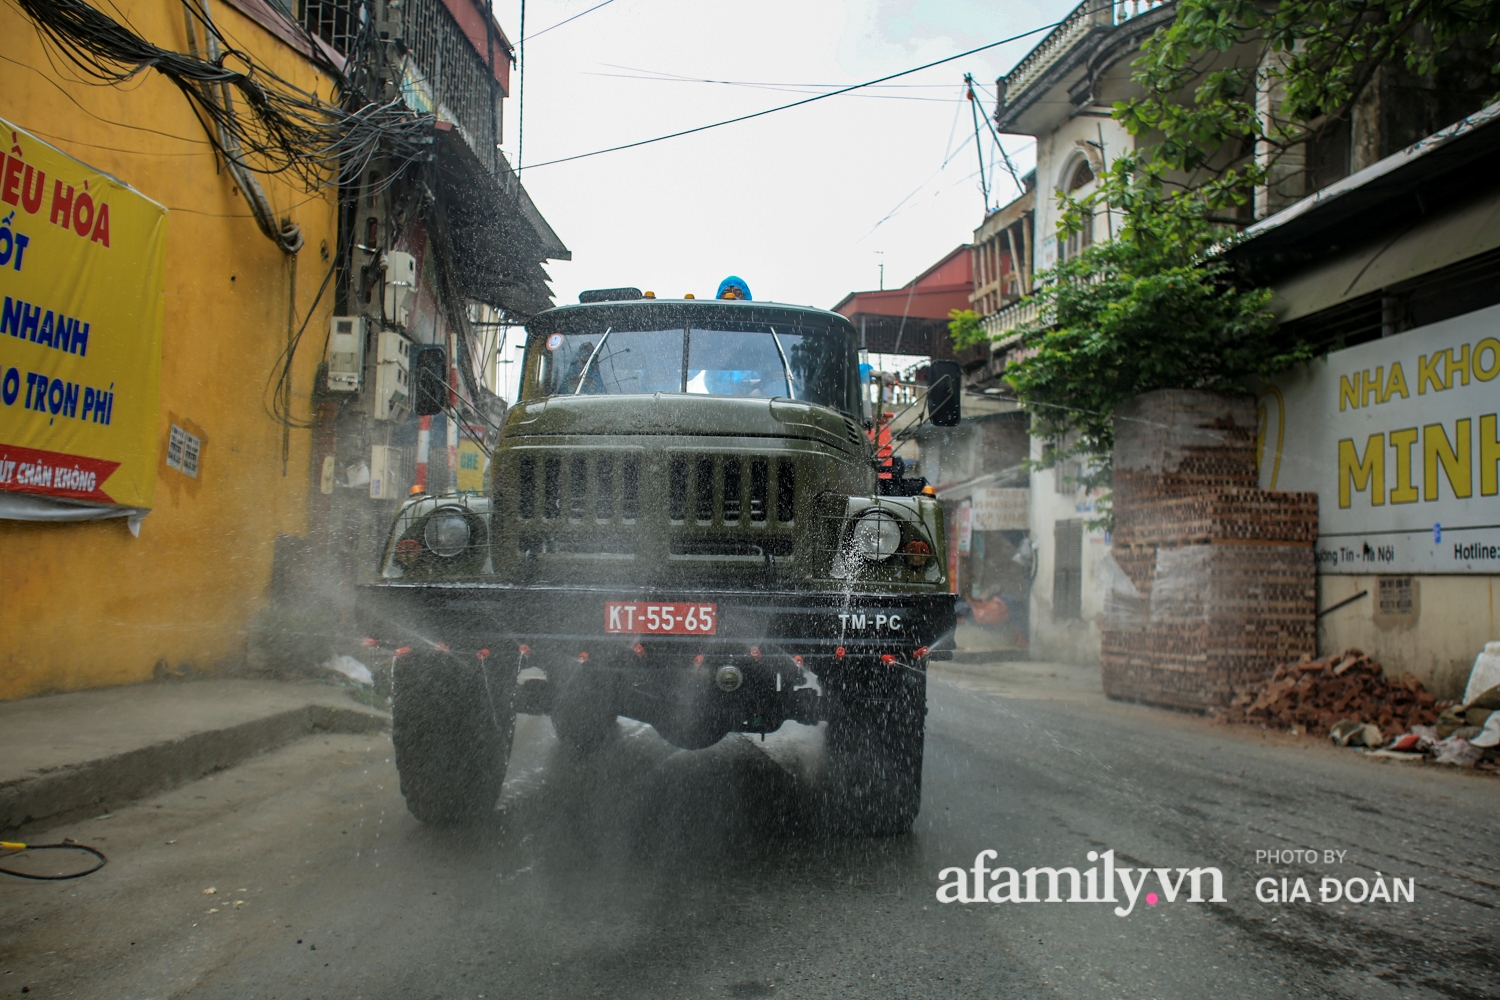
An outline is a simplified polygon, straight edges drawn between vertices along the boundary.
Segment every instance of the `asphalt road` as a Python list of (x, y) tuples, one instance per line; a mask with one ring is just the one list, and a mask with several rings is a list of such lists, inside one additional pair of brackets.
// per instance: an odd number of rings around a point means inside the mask
[[(1087, 673), (1033, 666), (947, 673), (932, 680), (923, 810), (912, 836), (886, 841), (852, 840), (825, 832), (816, 732), (792, 726), (763, 743), (736, 736), (703, 753), (678, 753), (644, 727), (622, 724), (621, 739), (596, 761), (569, 756), (555, 743), (546, 720), (523, 717), (504, 795), (493, 822), (470, 832), (422, 828), (404, 811), (386, 738), (319, 735), (98, 820), (55, 832), (103, 846), (112, 864), (84, 881), (51, 885), (0, 882), (0, 996), (145, 998), (800, 997), (1478, 997), (1499, 995), (1500, 780), (1415, 765), (1375, 761), (1315, 743), (1102, 700)], [(1107, 903), (939, 904), (940, 870), (969, 865), (983, 848), (998, 852), (990, 867), (1090, 866), (1086, 852), (1114, 850), (1117, 866), (1220, 868), (1226, 903), (1144, 902), (1123, 918)], [(1374, 877), (1415, 879), (1415, 903), (1317, 904), (1319, 878)], [(1313, 903), (1259, 903), (1255, 880), (1308, 878)], [(1276, 865), (1255, 859), (1256, 849), (1317, 849), (1319, 862)], [(1346, 851), (1339, 863), (1323, 864), (1323, 850)]]

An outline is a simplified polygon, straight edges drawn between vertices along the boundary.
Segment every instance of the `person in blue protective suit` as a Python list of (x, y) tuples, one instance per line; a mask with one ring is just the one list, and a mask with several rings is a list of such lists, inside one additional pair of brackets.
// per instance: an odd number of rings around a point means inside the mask
[(715, 298), (724, 299), (733, 299), (749, 301), (752, 297), (746, 281), (737, 276), (732, 275), (725, 278), (719, 285)]

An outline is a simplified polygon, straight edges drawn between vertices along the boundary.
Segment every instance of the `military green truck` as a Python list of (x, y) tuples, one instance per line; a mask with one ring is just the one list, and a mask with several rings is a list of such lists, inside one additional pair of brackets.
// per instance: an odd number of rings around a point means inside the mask
[[(670, 744), (690, 750), (708, 747), (732, 732), (766, 734), (788, 721), (826, 725), (823, 768), (839, 815), (869, 834), (909, 830), (920, 805), (927, 662), (950, 648), (954, 619), (942, 511), (924, 483), (876, 466), (860, 376), (857, 333), (843, 316), (817, 309), (748, 301), (658, 300), (626, 288), (596, 293), (538, 315), (528, 325), (520, 391), (492, 452), (488, 493), (414, 497), (403, 505), (390, 532), (377, 582), (361, 589), (362, 622), (379, 643), (408, 650), (393, 665), (393, 738), (402, 794), (415, 817), (434, 824), (467, 821), (495, 808), (518, 712), (549, 714), (559, 741), (579, 753), (605, 752), (622, 715), (649, 724)], [(443, 410), (448, 403), (440, 349), (426, 349), (416, 361), (417, 412)], [(937, 362), (927, 400), (930, 420), (950, 425), (958, 420), (957, 365)]]

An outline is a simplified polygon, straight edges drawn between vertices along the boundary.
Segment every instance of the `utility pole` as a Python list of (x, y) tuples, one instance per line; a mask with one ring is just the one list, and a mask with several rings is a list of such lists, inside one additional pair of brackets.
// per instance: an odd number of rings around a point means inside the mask
[[(989, 184), (987, 179), (980, 131), (978, 110), (972, 74), (965, 74), (964, 78), (967, 98), (970, 104), (977, 152), (979, 160), (979, 172), (985, 208), (985, 214), (988, 215), (990, 210), (990, 197)], [(988, 113), (985, 120), (988, 121)]]
[[(1018, 194), (1024, 193), (1024, 187), (1020, 177), (1008, 155), (989, 115), (985, 114), (984, 119), (989, 131), (997, 145), (1008, 172), (1016, 185)], [(968, 86), (969, 99), (974, 102), (973, 83), (972, 75), (966, 75), (965, 79)]]
[(518, 179), (522, 170), (524, 147), (524, 76), (525, 66), (524, 51), (526, 38), (525, 17), (525, 0), (521, 0), (519, 16), (518, 65), (518, 139), (516, 163), (516, 172)]
[[(495, 56), (494, 48), (495, 20), (493, 10), (493, 0), (486, 0), (486, 39), (487, 67), (490, 77), (487, 88), (490, 96), (490, 110), (489, 119), (492, 125), (498, 121), (498, 100), (494, 84)], [(494, 140), (485, 151), (491, 170), (498, 170), (498, 150), (501, 138), (497, 127)]]

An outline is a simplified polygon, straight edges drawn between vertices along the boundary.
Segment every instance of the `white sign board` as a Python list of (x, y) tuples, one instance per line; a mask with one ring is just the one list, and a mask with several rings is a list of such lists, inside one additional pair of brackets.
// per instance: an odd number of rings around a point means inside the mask
[(1500, 309), (1499, 305), (1341, 351), (1273, 379), (1260, 393), (1258, 442), (1262, 488), (1318, 492), (1320, 517), (1317, 559), (1322, 573), (1500, 573), (1500, 350)]
[(1029, 504), (1030, 490), (1025, 488), (984, 488), (974, 490), (972, 496), (972, 531), (1029, 530)]
[(958, 512), (958, 552), (967, 554), (970, 550), (972, 534), (972, 504), (970, 500), (965, 500), (960, 504)]

